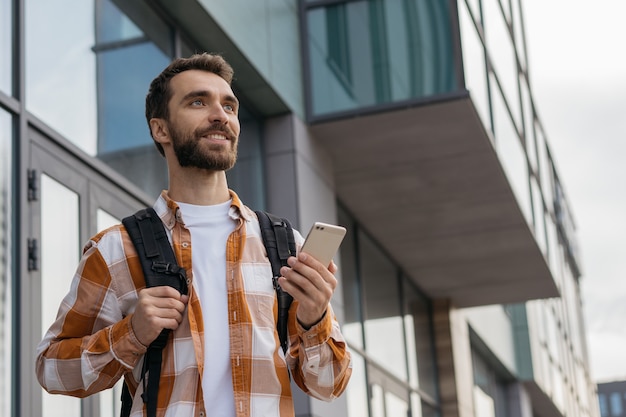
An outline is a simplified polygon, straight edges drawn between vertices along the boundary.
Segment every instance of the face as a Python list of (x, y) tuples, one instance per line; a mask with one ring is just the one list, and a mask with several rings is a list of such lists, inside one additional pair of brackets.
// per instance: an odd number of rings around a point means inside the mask
[(173, 94), (169, 103), (170, 118), (166, 122), (169, 139), (180, 166), (197, 168), (215, 171), (224, 171), (233, 167), (236, 161), (238, 140), (240, 129), (238, 117), (238, 101), (227, 82), (214, 73), (198, 70), (187, 70), (173, 77), (170, 84)]

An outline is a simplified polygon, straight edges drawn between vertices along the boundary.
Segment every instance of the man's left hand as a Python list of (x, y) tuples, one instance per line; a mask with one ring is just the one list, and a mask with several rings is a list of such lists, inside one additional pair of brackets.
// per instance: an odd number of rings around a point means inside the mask
[(289, 267), (281, 268), (281, 276), (278, 281), (282, 289), (290, 294), (299, 304), (296, 317), (305, 330), (318, 323), (323, 317), (336, 287), (337, 281), (334, 275), (338, 267), (331, 261), (330, 265), (325, 266), (307, 253), (300, 253), (297, 258), (291, 256), (288, 260)]

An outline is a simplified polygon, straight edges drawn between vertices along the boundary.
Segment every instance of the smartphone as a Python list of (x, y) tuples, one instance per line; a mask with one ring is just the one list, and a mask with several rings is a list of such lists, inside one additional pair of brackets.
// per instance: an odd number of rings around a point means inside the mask
[(301, 249), (301, 251), (309, 254), (319, 261), (324, 265), (328, 266), (332, 260), (340, 245), (346, 233), (346, 228), (340, 226), (318, 222), (316, 222), (311, 228)]

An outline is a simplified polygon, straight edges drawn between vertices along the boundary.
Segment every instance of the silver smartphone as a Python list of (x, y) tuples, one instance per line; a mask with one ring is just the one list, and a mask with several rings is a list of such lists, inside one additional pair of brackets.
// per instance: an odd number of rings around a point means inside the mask
[(311, 228), (301, 249), (302, 252), (308, 253), (324, 265), (329, 265), (338, 249), (346, 233), (346, 228), (339, 226), (320, 222), (316, 222)]

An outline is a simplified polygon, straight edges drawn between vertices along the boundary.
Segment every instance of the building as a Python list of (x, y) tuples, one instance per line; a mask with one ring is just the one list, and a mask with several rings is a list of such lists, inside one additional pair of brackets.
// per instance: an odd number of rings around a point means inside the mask
[(597, 385), (598, 399), (601, 417), (618, 417), (626, 415), (626, 381), (611, 381), (613, 382), (598, 383)]
[(168, 0), (0, 0), (0, 413), (5, 416), (117, 416), (119, 396), (111, 390), (84, 400), (44, 394), (34, 378), (34, 349), (51, 320), (71, 278), (83, 243), (95, 232), (152, 201), (166, 185), (165, 164), (155, 150), (143, 118), (143, 102), (149, 81), (174, 57), (207, 50), (223, 53), (236, 70), (235, 90), (242, 103), (240, 160), (228, 180), (248, 205), (289, 217), (304, 232), (316, 220), (341, 223), (350, 229), (337, 260), (341, 268), (340, 284), (333, 302), (354, 356), (354, 375), (346, 395), (329, 405), (296, 394), (297, 414), (315, 416), (531, 417), (599, 417), (595, 388), (589, 373), (579, 288), (580, 269), (573, 216), (533, 99), (529, 78), (521, 1), (483, 0), (300, 0), (232, 1)]

